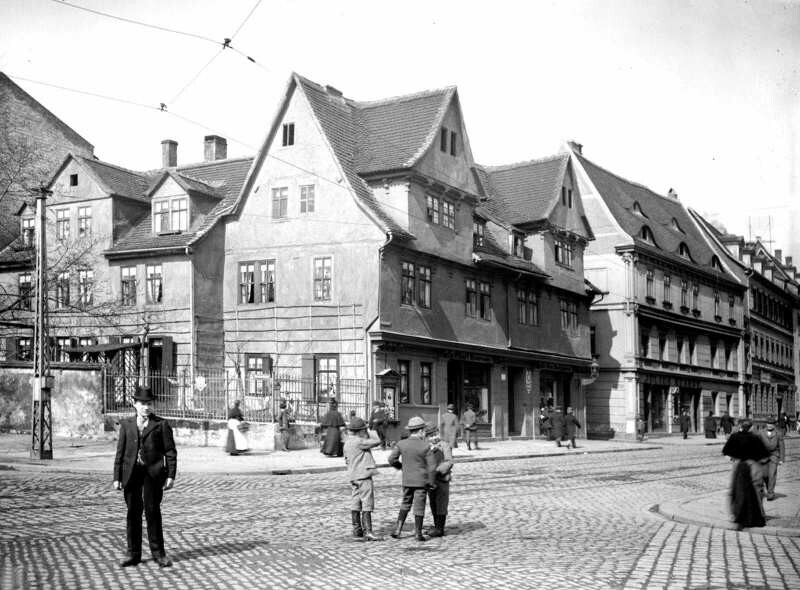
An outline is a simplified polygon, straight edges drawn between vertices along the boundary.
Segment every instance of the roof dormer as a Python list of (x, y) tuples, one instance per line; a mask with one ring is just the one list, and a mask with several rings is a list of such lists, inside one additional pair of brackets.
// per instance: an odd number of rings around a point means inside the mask
[(634, 201), (632, 208), (633, 213), (642, 217), (647, 218), (649, 217), (643, 212), (643, 211), (638, 201)]
[(678, 254), (682, 257), (689, 260), (692, 260), (691, 254), (689, 249), (685, 242), (680, 242), (678, 250)]
[(652, 231), (649, 226), (643, 225), (639, 233), (638, 237), (643, 241), (647, 242), (647, 243), (655, 246), (655, 239)]

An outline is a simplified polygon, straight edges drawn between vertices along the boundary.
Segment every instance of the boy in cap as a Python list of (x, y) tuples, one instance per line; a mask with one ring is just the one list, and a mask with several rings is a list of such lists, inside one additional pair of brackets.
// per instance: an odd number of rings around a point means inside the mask
[(391, 452), (388, 458), (388, 463), (397, 469), (402, 469), (402, 477), (403, 495), (395, 529), (391, 536), (395, 538), (400, 538), (402, 528), (409, 511), (413, 510), (415, 522), (415, 540), (425, 542), (428, 538), (422, 533), (427, 491), (435, 486), (435, 468), (429, 443), (425, 439), (425, 431), (426, 424), (421, 417), (415, 416), (410, 419), (406, 427), (409, 432), (409, 437), (398, 442)]
[(347, 475), (352, 487), (351, 494), (351, 513), (353, 529), (353, 536), (359, 538), (363, 537), (369, 541), (380, 541), (384, 539), (373, 535), (371, 514), (374, 508), (374, 489), (372, 477), (378, 471), (371, 450), (382, 443), (378, 440), (370, 440), (367, 433), (367, 426), (363, 419), (355, 417), (350, 420), (348, 428), (350, 434), (344, 444), (344, 454), (347, 467)]
[(379, 438), (382, 450), (386, 448), (386, 429), (388, 425), (388, 415), (384, 403), (376, 399), (373, 403), (373, 409), (370, 416), (369, 424), (369, 428), (375, 431)]
[(436, 486), (428, 492), (430, 507), (434, 522), (434, 528), (427, 532), (430, 537), (440, 537), (445, 535), (444, 531), (449, 502), (449, 489), (453, 464), (452, 449), (448, 442), (440, 438), (438, 429), (433, 424), (426, 429), (426, 435), (430, 444), (434, 460)]

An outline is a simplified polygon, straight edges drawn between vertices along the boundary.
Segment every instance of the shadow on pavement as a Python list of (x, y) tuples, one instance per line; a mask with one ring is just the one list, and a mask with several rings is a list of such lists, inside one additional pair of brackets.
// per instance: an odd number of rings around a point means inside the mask
[(197, 558), (204, 557), (235, 554), (252, 549), (257, 546), (268, 545), (269, 541), (249, 541), (247, 542), (231, 542), (199, 547), (191, 550), (172, 553), (170, 555), (174, 562), (185, 561)]

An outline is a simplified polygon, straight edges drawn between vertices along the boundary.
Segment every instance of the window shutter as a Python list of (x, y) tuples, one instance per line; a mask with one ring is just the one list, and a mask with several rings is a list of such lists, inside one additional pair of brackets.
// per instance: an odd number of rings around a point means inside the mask
[(174, 373), (174, 352), (173, 350), (174, 346), (173, 341), (171, 336), (161, 336), (162, 344), (162, 362), (161, 371), (163, 375), (170, 375)]
[(315, 364), (313, 355), (303, 355), (302, 358), (301, 374), (302, 378), (302, 390), (303, 398), (307, 400), (315, 400), (314, 373)]

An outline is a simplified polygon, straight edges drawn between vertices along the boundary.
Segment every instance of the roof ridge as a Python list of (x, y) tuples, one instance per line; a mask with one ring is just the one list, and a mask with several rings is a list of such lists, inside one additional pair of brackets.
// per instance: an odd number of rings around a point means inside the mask
[(454, 85), (450, 85), (445, 87), (420, 91), (413, 93), (388, 97), (369, 101), (353, 101), (354, 105), (360, 109), (365, 109), (382, 106), (391, 103), (395, 103), (404, 102), (451, 92), (458, 88)]
[(91, 159), (83, 156), (73, 154), (74, 158), (79, 158), (91, 164), (98, 164), (125, 172), (135, 175), (140, 176), (148, 176), (150, 173), (143, 171), (137, 171), (130, 169), (95, 158)]
[(176, 170), (174, 173), (182, 177), (190, 180), (197, 183), (202, 184), (214, 189), (222, 187), (220, 185), (226, 181), (224, 180), (219, 181), (218, 180), (219, 184), (213, 184), (206, 180), (198, 178), (182, 172)]
[(654, 195), (671, 203), (682, 204), (679, 200), (661, 194), (644, 184), (630, 180), (616, 173), (611, 171), (580, 154), (574, 154), (577, 156), (610, 175), (620, 180), (642, 189), (646, 190)]
[[(219, 159), (210, 161), (205, 161), (194, 163), (186, 164), (174, 167), (169, 167), (166, 169), (174, 169), (180, 173), (182, 171), (188, 168), (201, 168), (217, 164), (238, 162), (239, 161), (252, 160), (256, 156), (239, 156), (239, 157)], [(166, 168), (159, 168), (158, 170), (163, 170)]]
[(544, 156), (539, 158), (500, 165), (492, 166), (479, 164), (480, 167), (487, 172), (505, 171), (530, 165), (568, 158), (569, 154), (562, 153), (549, 156)]

